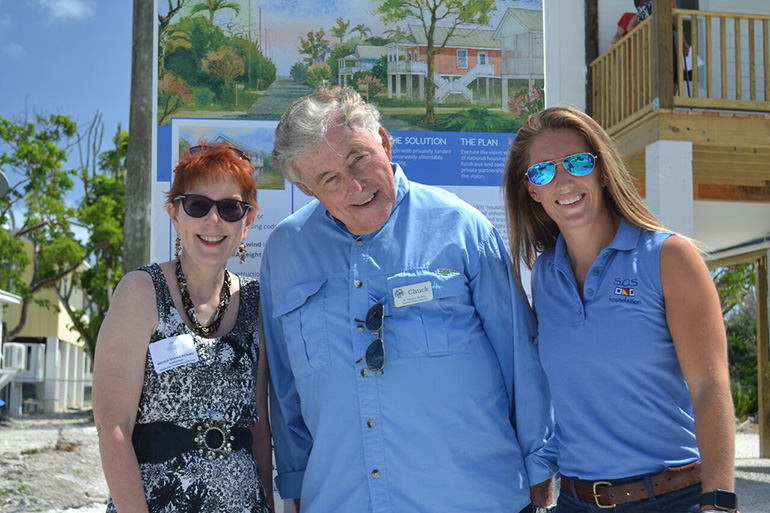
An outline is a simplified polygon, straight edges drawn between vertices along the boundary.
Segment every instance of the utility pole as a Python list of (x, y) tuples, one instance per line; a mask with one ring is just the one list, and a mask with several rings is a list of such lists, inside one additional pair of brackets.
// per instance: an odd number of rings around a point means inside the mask
[(130, 102), (129, 137), (127, 156), (125, 213), (123, 259), (123, 274), (150, 262), (151, 213), (152, 133), (153, 129), (152, 110), (153, 16), (154, 0), (133, 0), (132, 60)]

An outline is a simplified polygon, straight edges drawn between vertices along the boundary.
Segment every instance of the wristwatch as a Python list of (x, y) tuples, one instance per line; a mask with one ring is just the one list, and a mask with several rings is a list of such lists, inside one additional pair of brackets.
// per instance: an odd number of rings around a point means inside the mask
[(532, 509), (532, 513), (553, 513), (555, 510), (556, 506), (554, 503), (554, 505), (546, 507), (538, 506), (533, 506)]
[(701, 494), (700, 499), (700, 506), (712, 505), (714, 510), (732, 512), (737, 509), (737, 495), (733, 492), (720, 489), (718, 489)]

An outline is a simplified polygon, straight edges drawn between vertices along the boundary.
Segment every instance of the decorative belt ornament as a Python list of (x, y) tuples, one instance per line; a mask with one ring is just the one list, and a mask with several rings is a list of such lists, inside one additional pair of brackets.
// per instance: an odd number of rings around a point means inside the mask
[(223, 421), (202, 422), (196, 426), (196, 435), (194, 440), (198, 449), (199, 454), (208, 460), (223, 459), (232, 451), (232, 442), (236, 439), (231, 433), (231, 427)]

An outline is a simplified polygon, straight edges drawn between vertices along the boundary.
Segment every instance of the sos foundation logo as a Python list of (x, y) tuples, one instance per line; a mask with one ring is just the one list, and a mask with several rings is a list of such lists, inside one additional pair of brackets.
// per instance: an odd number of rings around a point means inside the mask
[(641, 300), (636, 297), (637, 295), (638, 280), (635, 278), (615, 278), (613, 281), (614, 289), (613, 294), (610, 295), (609, 301), (613, 303), (622, 303), (636, 305), (641, 304)]

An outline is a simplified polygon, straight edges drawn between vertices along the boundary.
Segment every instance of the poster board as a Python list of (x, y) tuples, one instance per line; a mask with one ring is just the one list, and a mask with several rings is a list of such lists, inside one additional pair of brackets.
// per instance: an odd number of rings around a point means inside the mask
[(170, 189), (172, 170), (184, 148), (202, 140), (231, 143), (252, 156), (260, 210), (246, 242), (248, 255), (242, 266), (234, 255), (228, 267), (239, 273), (258, 277), (262, 248), (273, 226), (312, 199), (283, 179), (271, 165), (272, 136), (280, 116), (294, 100), (310, 92), (317, 83), (353, 86), (382, 112), (384, 125), (393, 139), (393, 161), (399, 163), (410, 180), (443, 187), (480, 209), (506, 238), (506, 225), (500, 186), (507, 151), (516, 131), (528, 114), (543, 107), (543, 29), (541, 0), (470, 0), (462, 4), (489, 3), (481, 23), (453, 24), (451, 15), (436, 27), (434, 44), (445, 46), (433, 57), (435, 122), (428, 122), (428, 39), (419, 17), (387, 18), (378, 0), (307, 1), (303, 2), (240, 0), (219, 5), (192, 0), (156, 2), (156, 72), (155, 111), (157, 124), (153, 200), (152, 259), (159, 262), (173, 258), (174, 230), (164, 208), (165, 192)]
[[(388, 16), (381, 0), (241, 0), (221, 3), (196, 0), (155, 1), (156, 37), (154, 109), (155, 118), (151, 256), (154, 262), (173, 259), (174, 231), (165, 209), (165, 192), (171, 188), (172, 171), (185, 147), (204, 141), (229, 143), (250, 155), (257, 187), (260, 209), (246, 241), (247, 257), (243, 265), (234, 254), (227, 266), (235, 272), (258, 278), (263, 246), (275, 225), (312, 199), (284, 179), (270, 163), (274, 132), (281, 115), (294, 100), (312, 91), (317, 84), (353, 86), (382, 113), (382, 123), (392, 138), (392, 156), (410, 180), (447, 189), (480, 210), (508, 240), (500, 183), (509, 146), (526, 117), (544, 107), (543, 0), (467, 0), (459, 3), (461, 9), (482, 6), (474, 23), (457, 24), (459, 12), (447, 14), (435, 28), (434, 46), (441, 50), (431, 57), (428, 52), (429, 12), (405, 17)], [(275, 501), (278, 512), (293, 510), (291, 501)], [(526, 289), (530, 284), (527, 270), (521, 274)], [(427, 81), (432, 67), (434, 83)]]

